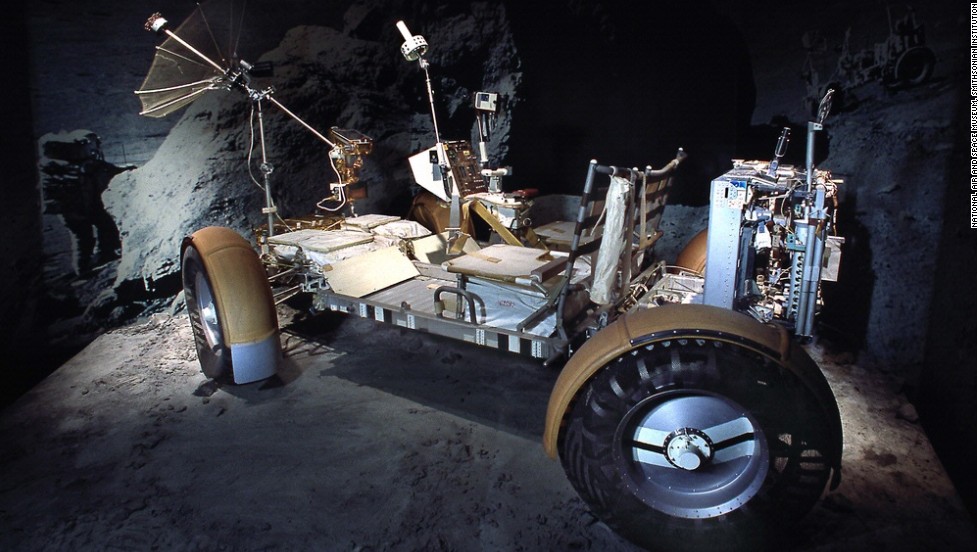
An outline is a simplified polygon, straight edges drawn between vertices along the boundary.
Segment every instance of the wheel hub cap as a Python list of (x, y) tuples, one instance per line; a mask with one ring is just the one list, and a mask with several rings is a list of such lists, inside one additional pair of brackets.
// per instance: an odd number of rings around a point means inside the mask
[(670, 463), (678, 468), (690, 471), (696, 470), (711, 460), (713, 453), (712, 443), (709, 437), (701, 431), (691, 428), (682, 428), (670, 434), (664, 444), (665, 456)]
[(768, 447), (765, 436), (755, 419), (737, 404), (723, 396), (705, 392), (672, 392), (662, 394), (636, 406), (620, 427), (623, 432), (622, 462), (628, 475), (629, 485), (635, 495), (653, 508), (674, 516), (692, 519), (714, 517), (733, 511), (755, 496), (765, 480), (769, 465)]
[(220, 335), (220, 329), (216, 306), (208, 284), (202, 272), (196, 275), (196, 299), (200, 314), (204, 333), (209, 345), (213, 347), (219, 344), (221, 340)]

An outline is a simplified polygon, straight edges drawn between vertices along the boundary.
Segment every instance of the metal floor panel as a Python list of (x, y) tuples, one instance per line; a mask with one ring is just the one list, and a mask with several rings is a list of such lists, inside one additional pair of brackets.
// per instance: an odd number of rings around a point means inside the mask
[(441, 286), (455, 286), (455, 282), (450, 280), (444, 280), (419, 276), (370, 295), (364, 298), (384, 305), (394, 310), (399, 310), (403, 303), (407, 303), (413, 310), (429, 313), (433, 313), (434, 290)]

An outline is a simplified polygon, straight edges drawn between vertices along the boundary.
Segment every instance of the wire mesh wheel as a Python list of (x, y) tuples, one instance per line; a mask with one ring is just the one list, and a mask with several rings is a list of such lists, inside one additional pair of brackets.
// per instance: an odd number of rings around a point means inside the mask
[(662, 340), (624, 353), (604, 366), (585, 386), (570, 410), (559, 448), (564, 467), (575, 488), (598, 516), (624, 536), (649, 549), (737, 549), (756, 550), (780, 546), (784, 544), (782, 530), (807, 512), (820, 497), (831, 474), (832, 423), (821, 406), (794, 373), (734, 336), (715, 335), (696, 339)]

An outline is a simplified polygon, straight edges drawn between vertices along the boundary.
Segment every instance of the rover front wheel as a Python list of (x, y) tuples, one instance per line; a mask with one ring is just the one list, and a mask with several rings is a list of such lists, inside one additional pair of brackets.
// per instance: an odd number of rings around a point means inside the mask
[(209, 378), (222, 382), (242, 384), (265, 379), (275, 374), (281, 356), (278, 323), (270, 286), (258, 257), (247, 241), (229, 228), (209, 227), (195, 233), (185, 241), (181, 263), (184, 294), (202, 372)]
[(690, 271), (703, 276), (706, 265), (707, 253), (706, 255), (708, 229), (704, 228), (689, 240), (677, 256), (674, 265), (682, 269)]
[(660, 550), (703, 550), (732, 549), (759, 550), (783, 545), (781, 530), (807, 512), (821, 495), (831, 473), (832, 421), (824, 418), (826, 412), (795, 375), (769, 357), (729, 336), (705, 336), (701, 338), (660, 340), (622, 354), (600, 369), (584, 388), (572, 406), (559, 446), (562, 462), (574, 487), (597, 515), (617, 531), (643, 547)]
[(182, 265), (182, 271), (185, 299), (192, 327), (198, 358), (205, 376), (217, 380), (226, 379), (231, 373), (231, 357), (230, 350), (225, 342), (212, 287), (202, 263), (197, 249), (192, 247), (185, 252)]

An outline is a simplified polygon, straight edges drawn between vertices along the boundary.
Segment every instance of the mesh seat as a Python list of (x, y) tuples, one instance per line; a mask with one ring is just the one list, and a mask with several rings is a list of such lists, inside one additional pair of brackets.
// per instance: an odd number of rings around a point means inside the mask
[(558, 256), (546, 250), (503, 244), (495, 244), (475, 252), (460, 256), (447, 262), (446, 269), (452, 273), (522, 284), (542, 283), (564, 268), (567, 261), (567, 256)]
[[(572, 227), (567, 253), (550, 252), (539, 249), (506, 244), (496, 244), (448, 261), (445, 265), (447, 271), (458, 275), (458, 286), (465, 295), (468, 281), (500, 282), (534, 288), (541, 292), (540, 307), (515, 326), (518, 331), (533, 325), (545, 317), (557, 312), (554, 328), (563, 338), (567, 338), (567, 324), (580, 313), (582, 309), (567, 309), (570, 293), (595, 288), (596, 269), (608, 263), (607, 290), (598, 302), (593, 291), (592, 300), (603, 308), (611, 308), (627, 295), (632, 276), (649, 257), (654, 243), (661, 234), (658, 228), (674, 169), (686, 155), (680, 149), (676, 158), (661, 170), (622, 169), (590, 162), (575, 223), (555, 227), (565, 232)], [(597, 184), (596, 174), (609, 176), (609, 184)], [(620, 222), (617, 228), (610, 228), (605, 222), (611, 218)], [(587, 259), (588, 274), (582, 277), (582, 259)]]

